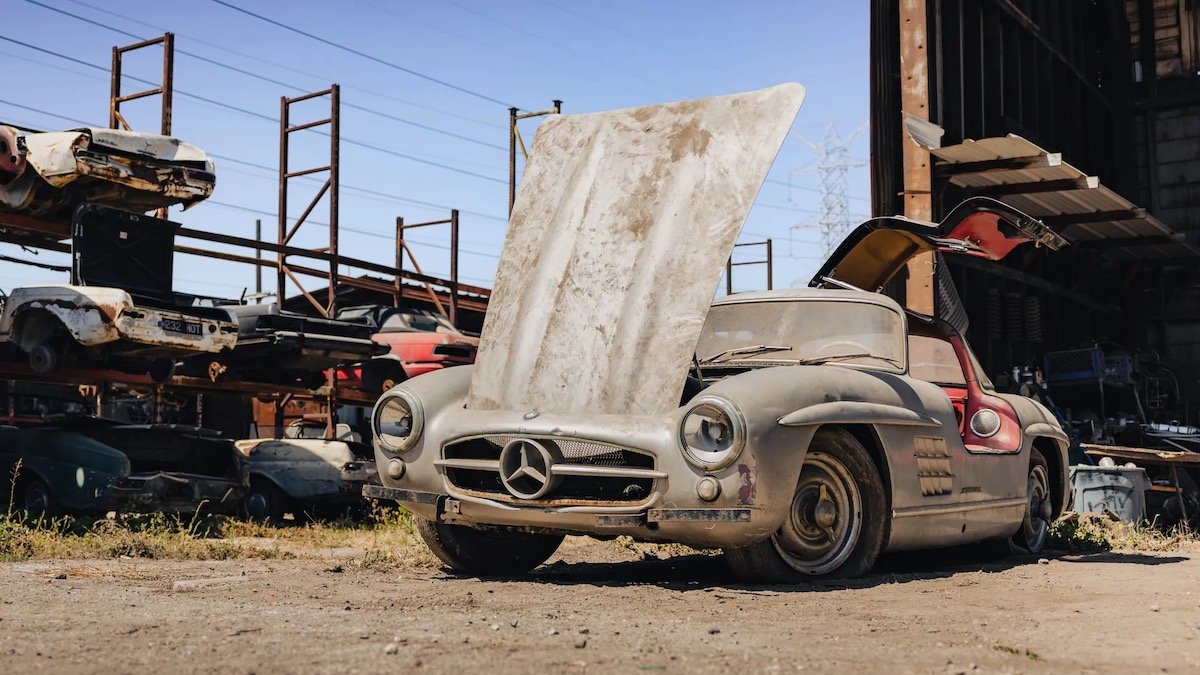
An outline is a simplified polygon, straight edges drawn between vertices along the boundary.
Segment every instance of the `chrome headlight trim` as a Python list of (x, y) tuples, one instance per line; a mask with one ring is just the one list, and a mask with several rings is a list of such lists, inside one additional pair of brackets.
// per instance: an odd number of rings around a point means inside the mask
[(995, 411), (988, 408), (983, 408), (976, 411), (972, 416), (970, 422), (971, 431), (979, 438), (989, 438), (999, 432), (1002, 427), (1002, 419)]
[[(424, 412), (419, 398), (407, 390), (401, 389), (387, 393), (378, 400), (372, 415), (372, 429), (376, 441), (386, 450), (396, 453), (402, 453), (412, 448), (420, 437), (423, 430)], [(408, 436), (403, 437), (383, 432), (382, 418), (386, 408), (391, 405), (401, 405), (411, 418)]]
[[(715, 471), (728, 467), (738, 459), (746, 443), (747, 432), (745, 419), (740, 410), (729, 400), (716, 395), (701, 395), (690, 402), (679, 423), (678, 438), (685, 459), (695, 467), (708, 471)], [(726, 427), (718, 437), (708, 436), (702, 440), (696, 438), (700, 428), (707, 432), (713, 427), (702, 423), (698, 429), (689, 429), (689, 423), (697, 416), (722, 423)]]

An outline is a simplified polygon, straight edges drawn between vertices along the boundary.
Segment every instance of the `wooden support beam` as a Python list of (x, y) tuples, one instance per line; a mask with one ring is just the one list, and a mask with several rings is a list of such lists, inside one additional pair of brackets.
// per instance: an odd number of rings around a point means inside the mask
[(971, 196), (981, 195), (991, 197), (1071, 191), (1076, 190), (1096, 189), (1099, 185), (1099, 179), (1093, 175), (1079, 178), (1017, 183), (1010, 183), (969, 188), (965, 191)]
[(1170, 235), (1163, 235), (1113, 238), (1081, 241), (1073, 243), (1072, 247), (1081, 249), (1136, 248), (1152, 246), (1157, 246), (1187, 243), (1187, 240), (1183, 233), (1175, 233)]
[(1004, 158), (971, 162), (949, 163), (939, 163), (935, 169), (935, 176), (942, 177), (951, 177), (969, 174), (1056, 167), (1062, 164), (1061, 153), (1046, 153), (1028, 157)]
[[(927, 121), (929, 117), (929, 65), (927, 19), (927, 3), (923, 0), (902, 0), (899, 4), (899, 42), (901, 115)], [(920, 146), (909, 134), (901, 132), (904, 215), (915, 220), (932, 221), (932, 182), (931, 157), (927, 149)], [(908, 278), (906, 282), (906, 306), (913, 311), (928, 315), (934, 315), (934, 254), (924, 252), (908, 263)]]
[(1072, 225), (1145, 219), (1148, 215), (1147, 210), (1140, 208), (1122, 210), (1104, 211), (1044, 216), (1040, 220), (1049, 227), (1058, 228)]

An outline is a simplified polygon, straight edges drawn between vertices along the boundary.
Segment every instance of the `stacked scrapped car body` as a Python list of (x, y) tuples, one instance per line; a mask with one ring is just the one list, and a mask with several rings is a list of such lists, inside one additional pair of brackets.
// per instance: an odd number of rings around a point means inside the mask
[[(135, 383), (146, 377), (150, 386), (169, 384), (178, 376), (211, 383), (214, 388), (235, 383), (244, 391), (273, 397), (280, 387), (293, 392), (325, 388), (335, 368), (386, 354), (389, 346), (371, 340), (375, 329), (363, 323), (320, 318), (282, 310), (276, 305), (201, 298), (175, 291), (173, 262), (178, 224), (143, 212), (175, 206), (191, 207), (212, 195), (216, 182), (214, 165), (202, 150), (174, 137), (92, 127), (43, 134), (0, 125), (0, 212), (53, 224), (43, 236), (55, 241), (70, 240), (70, 283), (17, 287), (3, 297), (0, 313), (0, 359), (25, 363), (33, 381), (48, 377), (71, 383), (74, 373), (121, 373)], [(340, 441), (249, 441), (240, 448), (222, 434), (197, 427), (171, 424), (132, 425), (86, 416), (38, 420), (37, 426), (0, 432), (0, 468), (19, 477), (5, 482), (15, 505), (30, 514), (134, 509), (184, 513), (199, 510), (262, 516), (282, 515), (281, 502), (264, 507), (264, 484), (278, 485), (295, 504), (361, 502), (361, 487), (374, 472), (368, 451)], [(73, 467), (78, 467), (84, 480), (76, 481)]]

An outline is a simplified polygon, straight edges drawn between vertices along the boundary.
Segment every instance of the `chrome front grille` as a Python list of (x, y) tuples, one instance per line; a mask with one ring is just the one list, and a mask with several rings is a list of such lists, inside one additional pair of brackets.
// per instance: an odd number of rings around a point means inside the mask
[[(655, 456), (646, 453), (588, 440), (508, 435), (491, 435), (457, 440), (443, 446), (442, 457), (437, 463), (445, 472), (450, 483), (459, 489), (509, 503), (537, 505), (573, 505), (634, 504), (646, 499), (652, 494), (655, 479), (666, 476), (655, 469)], [(547, 480), (551, 486), (537, 498), (522, 497), (520, 489), (514, 490), (504, 481), (501, 455), (510, 443), (518, 444), (512, 453), (519, 451), (521, 443), (525, 443), (536, 462), (540, 447), (552, 458)], [(515, 463), (507, 468), (511, 473)]]

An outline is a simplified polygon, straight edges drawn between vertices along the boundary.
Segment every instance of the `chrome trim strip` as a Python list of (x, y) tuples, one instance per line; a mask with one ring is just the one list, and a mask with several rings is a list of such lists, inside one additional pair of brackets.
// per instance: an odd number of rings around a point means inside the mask
[(945, 515), (947, 514), (1016, 507), (1023, 507), (1026, 503), (1026, 498), (1005, 498), (963, 503), (909, 507), (894, 510), (892, 514), (893, 518)]
[(553, 464), (550, 471), (552, 475), (598, 477), (617, 477), (658, 479), (667, 477), (667, 472), (633, 467), (618, 467), (587, 465), (568, 463)]
[(499, 473), (499, 460), (475, 459), (439, 459), (434, 461), (434, 465), (440, 468), (454, 468), (461, 469), (490, 471)]

